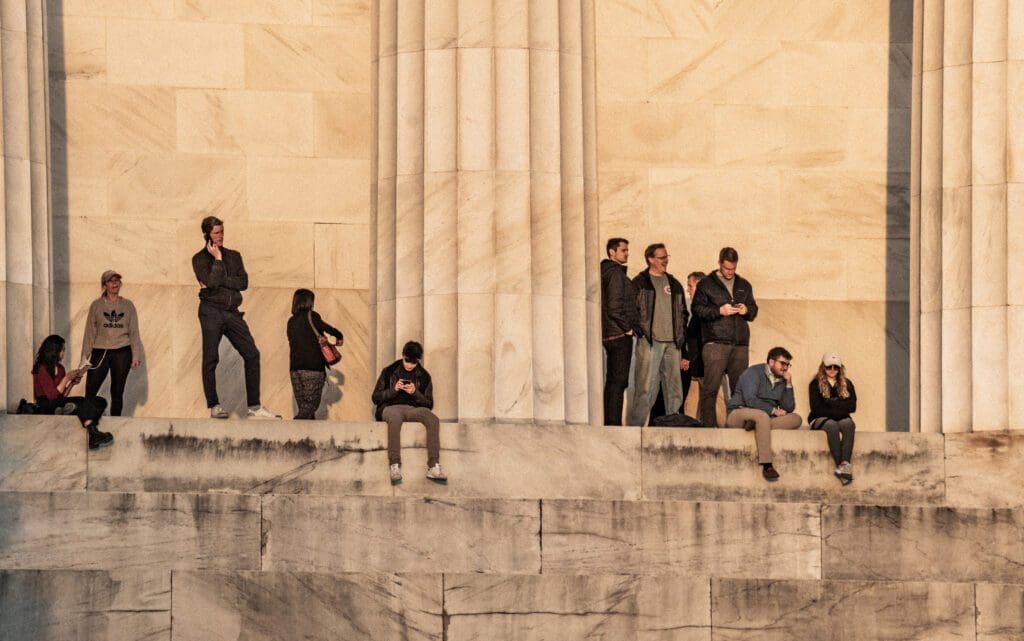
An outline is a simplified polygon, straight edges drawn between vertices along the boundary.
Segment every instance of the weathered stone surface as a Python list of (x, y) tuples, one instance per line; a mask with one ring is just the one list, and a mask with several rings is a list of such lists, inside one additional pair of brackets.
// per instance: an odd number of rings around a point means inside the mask
[(756, 639), (760, 641), (819, 641), (823, 639), (850, 641), (937, 641), (974, 639), (973, 585), (952, 583), (905, 583), (846, 581), (782, 581), (716, 578), (711, 580), (713, 625), (711, 638), (715, 641)]
[(152, 641), (170, 639), (171, 588), (169, 571), (45, 571), (15, 570), (0, 572), (0, 638), (13, 640), (54, 641), (72, 639), (79, 641)]
[[(492, 498), (575, 498), (640, 499), (640, 432), (634, 429), (596, 429), (591, 427), (543, 426), (532, 424), (500, 425), (461, 425), (443, 424), (441, 431), (441, 462), (450, 478), (447, 486), (439, 486), (426, 479), (425, 429), (418, 424), (405, 424), (403, 428), (403, 483), (396, 488), (396, 495), (457, 496)], [(408, 452), (410, 447), (418, 449), (415, 453)]]
[(277, 641), (281, 639), (330, 640), (365, 640), (388, 639), (417, 641), (442, 638), (442, 580), (440, 575), (316, 574), (273, 572), (176, 572), (174, 576), (173, 641), (233, 641), (237, 639)]
[(1018, 641), (1024, 633), (1024, 585), (1013, 585), (980, 583), (975, 586), (977, 617), (977, 641)]
[(115, 569), (138, 568), (196, 569), (258, 569), (260, 565), (260, 506), (258, 497), (220, 494), (107, 493), (106, 492), (0, 493), (0, 569)]
[(545, 574), (600, 574), (604, 573), (679, 574), (694, 576), (757, 576), (771, 578), (819, 578), (821, 573), (819, 506), (815, 505), (791, 504), (652, 502), (554, 500), (543, 502), (543, 570)]
[(386, 430), (382, 424), (364, 424), (298, 421), (261, 422), (176, 419), (126, 419), (111, 417), (103, 424), (116, 434), (116, 446), (90, 453), (89, 489), (105, 491), (232, 491), (253, 494), (276, 493), (349, 494), (390, 496), (392, 492), (387, 475)]
[(271, 495), (263, 498), (263, 569), (273, 570), (336, 572), (435, 572), (536, 573), (540, 571), (540, 507), (538, 501), (457, 499), (453, 500), (368, 498), (360, 497), (312, 497), (289, 495)]
[(1024, 432), (979, 432), (975, 433), (957, 433), (945, 435), (946, 504), (954, 506), (981, 507), (1014, 507), (1024, 505), (1024, 484), (1020, 483), (1024, 475)]
[(453, 641), (496, 639), (515, 639), (519, 641), (594, 639), (642, 639), (650, 641), (709, 641), (711, 629), (710, 588), (708, 580), (696, 580), (679, 577), (611, 576), (525, 576), (447, 575), (445, 579), (445, 610), (448, 616), (446, 639)]
[(782, 476), (777, 483), (766, 483), (756, 462), (753, 434), (737, 429), (689, 429), (645, 428), (642, 454), (644, 497), (652, 499), (703, 500), (776, 500), (806, 502), (893, 504), (916, 505), (941, 503), (943, 498), (943, 437), (939, 434), (922, 434), (858, 432), (855, 439), (854, 464), (855, 482), (843, 487), (833, 474), (835, 466), (829, 454), (825, 433), (804, 430), (772, 432), (772, 440), (776, 467)]
[(1024, 582), (1024, 542), (1020, 533), (1024, 527), (1024, 511), (1017, 509), (983, 509), (932, 507), (892, 507), (827, 505), (822, 508), (822, 577), (830, 579), (899, 580), (910, 581), (961, 581)]
[(74, 417), (0, 415), (0, 491), (65, 491), (86, 489), (86, 455), (87, 449), (86, 434)]

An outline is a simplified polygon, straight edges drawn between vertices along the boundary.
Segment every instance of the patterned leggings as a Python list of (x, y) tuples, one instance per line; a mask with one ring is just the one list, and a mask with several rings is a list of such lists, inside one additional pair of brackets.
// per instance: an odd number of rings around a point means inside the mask
[(320, 405), (322, 391), (326, 378), (324, 370), (317, 371), (305, 370), (290, 371), (293, 393), (298, 407), (298, 411), (294, 418), (298, 420), (314, 420), (316, 411)]

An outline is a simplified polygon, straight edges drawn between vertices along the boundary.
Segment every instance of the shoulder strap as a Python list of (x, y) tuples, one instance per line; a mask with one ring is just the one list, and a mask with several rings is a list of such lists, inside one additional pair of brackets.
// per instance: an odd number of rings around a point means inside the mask
[(321, 333), (317, 330), (312, 320), (312, 312), (310, 309), (307, 313), (307, 319), (311, 328), (313, 332), (316, 336), (318, 340), (322, 337)]

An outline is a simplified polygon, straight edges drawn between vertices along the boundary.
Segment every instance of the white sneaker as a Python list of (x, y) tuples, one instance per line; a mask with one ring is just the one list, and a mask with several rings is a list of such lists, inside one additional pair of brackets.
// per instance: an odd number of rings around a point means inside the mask
[(838, 470), (840, 475), (845, 479), (849, 481), (853, 481), (852, 468), (852, 464), (848, 462), (844, 462), (840, 464)]
[(211, 418), (218, 419), (225, 419), (229, 418), (229, 413), (219, 404), (209, 409)]
[(248, 407), (247, 416), (254, 419), (281, 419), (282, 417), (273, 413), (264, 406), (261, 405), (253, 407)]
[(390, 465), (389, 469), (390, 479), (391, 484), (394, 485), (400, 484), (402, 481), (402, 477), (401, 468), (400, 464), (396, 463)]
[(426, 474), (426, 478), (439, 483), (447, 483), (447, 477), (442, 470), (440, 464), (436, 463), (435, 465), (429, 468)]

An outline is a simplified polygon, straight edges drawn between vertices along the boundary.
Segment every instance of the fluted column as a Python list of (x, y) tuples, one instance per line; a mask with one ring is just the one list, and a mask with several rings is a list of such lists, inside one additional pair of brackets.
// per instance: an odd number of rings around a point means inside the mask
[(1013, 187), (1014, 132), (1020, 127), (1020, 111), (1015, 115), (1014, 77), (1020, 70), (1011, 59), (1022, 29), (1013, 26), (1014, 15), (1023, 18), (1020, 0), (924, 0), (917, 35), (920, 39), (921, 74), (914, 77), (920, 97), (912, 169), (918, 197), (912, 207), (917, 263), (917, 323), (916, 368), (918, 372), (917, 429), (948, 432), (1006, 429), (1022, 402), (1009, 369), (1011, 347), (1021, 332), (1013, 306), (1015, 272), (1024, 266), (1014, 255), (1014, 217), (1007, 214)]
[(593, 273), (600, 259), (596, 223), (593, 90), (593, 0), (379, 0), (375, 3), (377, 120), (375, 228), (375, 353), (379, 367), (391, 361), (406, 340), (423, 340), (427, 365), (434, 378), (436, 410), (441, 417), (471, 420), (600, 422), (600, 362), (598, 289)]
[(48, 178), (47, 73), (43, 0), (0, 0), (0, 78), (2, 121), (0, 140), (3, 156), (3, 171), (0, 189), (4, 211), (0, 260), (3, 290), (3, 326), (5, 334), (0, 344), (0, 359), (6, 364), (0, 371), (4, 406), (11, 407), (22, 397), (32, 398), (30, 371), (36, 346), (50, 331), (51, 286)]

